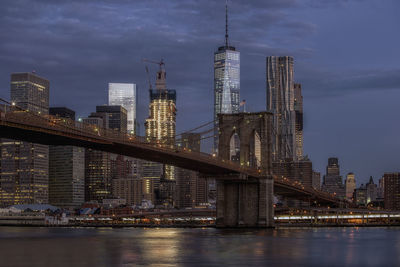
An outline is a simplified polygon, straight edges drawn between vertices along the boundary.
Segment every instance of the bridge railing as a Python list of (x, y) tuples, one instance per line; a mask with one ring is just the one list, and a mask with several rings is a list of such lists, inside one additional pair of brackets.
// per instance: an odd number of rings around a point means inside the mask
[[(190, 150), (178, 145), (165, 143), (161, 140), (153, 140), (149, 138), (134, 135), (116, 130), (104, 128), (98, 125), (81, 122), (65, 118), (49, 115), (45, 115), (28, 111), (9, 105), (0, 105), (0, 121), (4, 121), (18, 124), (22, 124), (26, 127), (34, 127), (41, 128), (48, 131), (61, 131), (65, 134), (78, 135), (94, 139), (98, 139), (102, 141), (126, 143), (127, 144), (137, 144), (152, 147), (170, 153), (182, 153), (189, 157), (191, 157), (214, 164), (224, 166), (228, 166), (232, 169), (255, 176), (261, 175), (262, 170), (240, 165), (240, 164), (227, 160), (202, 152)], [(283, 177), (274, 177), (275, 180), (292, 187), (296, 187), (300, 190), (308, 191), (311, 194), (318, 195), (325, 198), (334, 198), (334, 196), (328, 193), (316, 190), (311, 187), (307, 187), (303, 185), (298, 181), (294, 181)]]
[(165, 143), (161, 140), (155, 140), (148, 138), (121, 132), (117, 130), (104, 128), (98, 125), (81, 122), (50, 115), (45, 115), (24, 110), (11, 106), (4, 106), (1, 111), (2, 120), (28, 126), (38, 127), (47, 130), (52, 131), (56, 130), (61, 131), (65, 134), (81, 135), (90, 138), (104, 140), (111, 142), (133, 143), (148, 146), (168, 152), (177, 153), (184, 153), (185, 155), (197, 158), (201, 157), (201, 160), (212, 163), (218, 163), (224, 165), (228, 165), (233, 168), (243, 172), (251, 173), (255, 175), (259, 174), (261, 170), (259, 170), (245, 166), (241, 166), (237, 163), (227, 160), (202, 152), (194, 151), (178, 145)]

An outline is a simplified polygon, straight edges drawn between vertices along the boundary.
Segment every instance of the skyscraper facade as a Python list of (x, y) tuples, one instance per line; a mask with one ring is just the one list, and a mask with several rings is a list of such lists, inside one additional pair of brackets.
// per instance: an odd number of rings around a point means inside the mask
[[(132, 134), (139, 135), (139, 125), (136, 120), (137, 98), (137, 91), (136, 84), (126, 83), (108, 83), (108, 101), (110, 106), (121, 106), (126, 109), (127, 113), (127, 129), (128, 133)], [(126, 170), (132, 173), (136, 180), (141, 178), (140, 172), (140, 168), (141, 160), (128, 157), (114, 157), (113, 163), (115, 161), (117, 166), (126, 165), (128, 164), (133, 170)], [(121, 181), (121, 179), (125, 179), (129, 176), (125, 177), (119, 177), (118, 179), (121, 183), (125, 183), (125, 181)], [(113, 185), (117, 183), (113, 177)], [(133, 184), (137, 185), (139, 183), (131, 183), (130, 181), (129, 185)], [(119, 189), (123, 187), (118, 186)], [(126, 201), (129, 203), (129, 200)]]
[(218, 114), (223, 113), (227, 114), (239, 112), (240, 98), (240, 52), (234, 47), (229, 44), (228, 29), (227, 6), (226, 9), (226, 24), (225, 45), (219, 47), (217, 51), (214, 54), (214, 127), (215, 125), (214, 134), (214, 151), (218, 152)]
[(299, 161), (295, 161), (288, 159), (280, 161), (276, 161), (272, 163), (273, 173), (275, 175), (282, 178), (286, 178), (290, 180), (299, 182), (303, 185), (310, 188), (313, 186), (313, 176), (312, 163), (307, 157)]
[(351, 172), (346, 175), (345, 185), (346, 193), (346, 199), (351, 200), (353, 197), (354, 191), (356, 188), (356, 184), (355, 177), (354, 173)]
[(320, 190), (321, 188), (321, 173), (319, 172), (313, 171), (312, 176), (312, 187), (315, 189)]
[(298, 160), (302, 159), (303, 155), (303, 102), (302, 89), (301, 84), (295, 83), (294, 86), (294, 99), (295, 121), (295, 145), (296, 157)]
[(368, 204), (377, 200), (378, 187), (377, 186), (374, 182), (372, 177), (371, 175), (368, 183), (366, 183), (367, 195), (367, 204)]
[[(112, 194), (111, 166), (110, 153), (91, 149), (85, 149), (85, 202), (96, 201), (101, 203), (103, 199), (109, 198)], [(83, 122), (87, 124), (91, 124), (95, 127), (102, 128), (107, 128), (107, 116), (104, 114), (97, 114), (93, 113), (87, 118), (83, 118)]]
[(384, 203), (385, 209), (394, 210), (400, 210), (400, 175), (399, 171), (394, 173), (385, 173), (383, 177), (384, 177)]
[(353, 203), (357, 204), (359, 206), (366, 206), (367, 204), (367, 190), (365, 185), (363, 184), (361, 184), (360, 187), (355, 189), (353, 195)]
[(338, 162), (338, 158), (329, 158), (328, 160), (328, 164), (326, 168), (326, 174), (323, 181), (322, 190), (335, 195), (336, 197), (341, 198), (345, 198), (346, 192), (344, 184), (343, 186), (342, 178), (340, 175), (340, 170)]
[(136, 119), (137, 95), (136, 84), (126, 83), (108, 83), (108, 104), (111, 106), (121, 106), (127, 110), (127, 129), (129, 133), (133, 134), (137, 134)]
[[(79, 207), (84, 201), (84, 192), (85, 156), (85, 151), (83, 147), (67, 146), (49, 146), (49, 203), (59, 207)], [(66, 118), (75, 121), (75, 112), (67, 108), (61, 107), (51, 107), (48, 114), (55, 116), (59, 120)]]
[[(180, 168), (177, 168), (176, 179), (176, 191), (177, 199), (176, 204), (178, 208), (192, 208), (199, 205), (203, 204), (207, 202), (207, 182), (205, 178), (199, 176), (198, 172), (188, 170)], [(182, 135), (181, 146), (192, 151), (200, 152), (200, 143), (201, 135), (198, 133), (186, 133)]]
[[(160, 63), (160, 69), (157, 73), (156, 80), (156, 89), (150, 89), (149, 94), (150, 98), (149, 111), (149, 115), (145, 123), (146, 135), (146, 139), (151, 142), (173, 147), (175, 145), (176, 125), (176, 90), (167, 89), (166, 82), (166, 72)], [(158, 199), (160, 203), (168, 202), (168, 205), (172, 203), (173, 191), (173, 184), (175, 180), (175, 171), (173, 166), (150, 162), (143, 162), (143, 194), (148, 200), (152, 200), (154, 202)], [(160, 189), (160, 183), (164, 180), (166, 181), (162, 191)]]
[(106, 117), (106, 122), (107, 122), (105, 126), (106, 128), (116, 130), (124, 133), (127, 132), (127, 110), (123, 107), (119, 105), (112, 105), (114, 106), (107, 105), (103, 105), (101, 106), (96, 106), (96, 114), (100, 114), (102, 117)]
[[(48, 146), (9, 139), (0, 139), (1, 145), (0, 196), (0, 205), (5, 206), (17, 204), (48, 203), (48, 158), (49, 150)], [(16, 111), (19, 112), (34, 112), (38, 114), (44, 115), (48, 114), (49, 102), (49, 91), (50, 85), (48, 80), (39, 76), (34, 73), (15, 73), (11, 75), (11, 102), (26, 111)]]
[(273, 161), (278, 161), (288, 159), (296, 160), (298, 155), (296, 141), (296, 118), (295, 105), (294, 82), (293, 57), (287, 56), (279, 57), (275, 56), (267, 57), (266, 69), (267, 69), (266, 75), (267, 105), (267, 110), (273, 113), (273, 125), (274, 127), (272, 145)]
[[(90, 149), (86, 149), (85, 156), (85, 195), (86, 201), (96, 201), (100, 202), (104, 199), (113, 197), (113, 192), (112, 188), (113, 184), (113, 170), (117, 169), (111, 167), (126, 164), (124, 157), (109, 153)], [(126, 133), (127, 131), (127, 111), (124, 107), (117, 105), (112, 106), (108, 105), (103, 105), (101, 106), (96, 106), (96, 112), (91, 114), (84, 122), (96, 125), (96, 127), (110, 129)], [(132, 169), (128, 171), (131, 173)]]

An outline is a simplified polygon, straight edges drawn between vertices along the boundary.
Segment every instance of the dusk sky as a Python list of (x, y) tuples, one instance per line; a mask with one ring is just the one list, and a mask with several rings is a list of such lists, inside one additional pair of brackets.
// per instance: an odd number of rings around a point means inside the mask
[[(295, 58), (295, 81), (302, 84), (304, 101), (304, 151), (313, 162), (314, 169), (324, 174), (328, 157), (338, 156), (342, 175), (352, 171), (356, 174), (357, 184), (365, 183), (371, 174), (376, 182), (384, 172), (400, 171), (400, 64), (400, 33), (400, 0), (229, 0), (230, 41), (241, 53), (241, 99), (246, 99), (248, 112), (265, 110), (266, 100), (266, 57), (273, 55), (289, 55)], [(148, 87), (143, 58), (158, 60), (163, 58), (166, 63), (168, 88), (177, 89), (177, 133), (213, 119), (213, 52), (224, 43), (224, 0), (73, 0), (65, 1), (43, 0), (1, 0), (0, 5), (0, 97), (9, 99), (11, 72), (27, 72), (35, 70), (37, 74), (50, 80), (50, 106), (67, 106), (76, 111), (79, 116), (87, 116), (96, 106), (107, 103), (107, 86), (109, 82), (132, 82), (138, 84), (138, 117), (143, 135), (143, 123), (148, 114)], [(149, 65), (153, 81), (157, 65)]]

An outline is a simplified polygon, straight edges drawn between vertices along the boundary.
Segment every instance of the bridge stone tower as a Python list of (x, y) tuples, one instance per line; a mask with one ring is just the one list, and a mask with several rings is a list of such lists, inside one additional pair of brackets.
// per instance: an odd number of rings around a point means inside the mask
[[(266, 112), (261, 112), (257, 113), (219, 114), (219, 157), (224, 160), (228, 160), (235, 159), (239, 165), (245, 169), (251, 168), (258, 174), (253, 176), (249, 175), (246, 171), (236, 177), (217, 179), (217, 210), (216, 221), (217, 227), (273, 227), (274, 223), (273, 194), (272, 161), (272, 113)], [(232, 149), (232, 146), (235, 142), (234, 138), (239, 141), (240, 145), (236, 144)], [(232, 151), (237, 153), (232, 159)], [(240, 147), (240, 153), (236, 150)]]

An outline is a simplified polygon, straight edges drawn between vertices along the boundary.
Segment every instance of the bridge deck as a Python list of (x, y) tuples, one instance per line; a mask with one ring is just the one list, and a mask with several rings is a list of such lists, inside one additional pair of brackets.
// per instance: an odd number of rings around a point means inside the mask
[[(42, 116), (25, 111), (12, 111), (4, 112), (4, 110), (0, 112), (0, 137), (13, 139), (48, 145), (70, 145), (83, 147), (132, 157), (150, 161), (173, 165), (179, 167), (195, 171), (218, 178), (218, 176), (235, 175), (239, 179), (244, 175), (249, 178), (264, 179), (265, 175), (262, 170), (241, 166), (235, 163), (223, 160), (208, 154), (188, 150), (159, 143), (153, 142), (143, 137), (134, 136), (109, 129), (104, 129), (91, 125), (51, 116)], [(298, 199), (310, 201), (317, 200), (321, 203), (339, 203), (339, 199), (335, 198), (329, 194), (318, 191), (296, 184), (291, 181), (274, 177), (274, 192), (277, 194)]]

